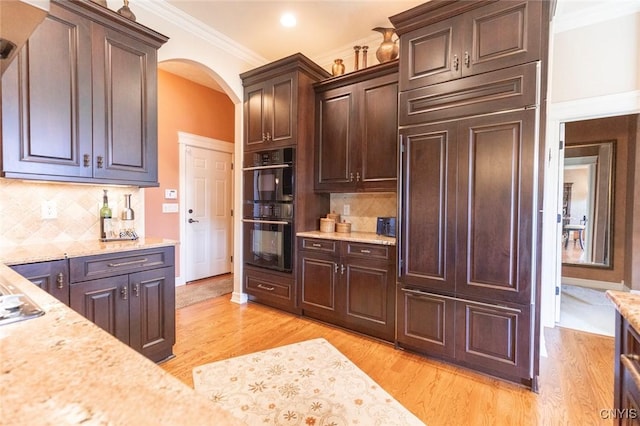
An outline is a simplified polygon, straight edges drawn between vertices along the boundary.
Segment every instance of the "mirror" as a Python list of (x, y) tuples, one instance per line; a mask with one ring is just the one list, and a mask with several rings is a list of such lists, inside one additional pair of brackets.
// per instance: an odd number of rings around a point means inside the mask
[(563, 211), (562, 255), (562, 264), (608, 268), (612, 268), (612, 221), (613, 199), (614, 153), (615, 146), (613, 141), (575, 145), (567, 145), (565, 151), (564, 174)]

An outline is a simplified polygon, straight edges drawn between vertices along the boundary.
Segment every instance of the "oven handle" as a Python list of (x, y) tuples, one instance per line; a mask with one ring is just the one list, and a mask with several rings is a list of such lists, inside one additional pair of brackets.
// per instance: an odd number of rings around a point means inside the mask
[(268, 224), (272, 224), (289, 225), (290, 223), (291, 222), (283, 221), (264, 220), (246, 219), (242, 219), (242, 222), (249, 223)]
[(271, 169), (278, 169), (283, 168), (281, 169), (293, 167), (291, 164), (277, 164), (275, 165), (269, 165), (261, 166), (249, 167), (243, 168), (243, 171), (264, 170)]

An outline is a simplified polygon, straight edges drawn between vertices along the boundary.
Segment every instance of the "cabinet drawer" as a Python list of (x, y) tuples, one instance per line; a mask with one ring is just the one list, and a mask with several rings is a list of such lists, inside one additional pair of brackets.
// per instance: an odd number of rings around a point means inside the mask
[(254, 276), (247, 274), (245, 277), (245, 290), (254, 294), (260, 294), (283, 299), (288, 300), (292, 299), (292, 288), (291, 284), (284, 282), (277, 282), (258, 276)]
[(300, 249), (305, 250), (314, 250), (326, 252), (336, 253), (338, 247), (339, 241), (328, 240), (320, 239), (302, 238), (300, 241)]
[(76, 282), (85, 281), (91, 279), (102, 278), (127, 273), (136, 272), (170, 266), (174, 266), (174, 247), (164, 247), (98, 255), (73, 258), (69, 259), (71, 282)]
[(390, 259), (390, 252), (389, 247), (391, 246), (360, 243), (347, 242), (347, 249), (346, 253), (348, 256), (359, 257), (373, 258), (382, 259)]

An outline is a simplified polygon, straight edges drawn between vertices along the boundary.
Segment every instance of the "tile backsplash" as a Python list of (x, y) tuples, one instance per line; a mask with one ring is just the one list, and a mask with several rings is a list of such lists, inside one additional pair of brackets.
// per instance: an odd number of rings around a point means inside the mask
[[(99, 210), (102, 203), (103, 188), (108, 190), (109, 202), (114, 217), (119, 218), (121, 210), (124, 206), (124, 194), (131, 194), (131, 206), (135, 214), (135, 227), (138, 234), (144, 237), (144, 190), (136, 187), (101, 185), (64, 184), (41, 182), (30, 182), (0, 178), (0, 247), (5, 248), (16, 247), (20, 245), (41, 244), (55, 242), (67, 242), (81, 240), (98, 240), (100, 231)], [(57, 219), (42, 219), (42, 204), (46, 201), (52, 202), (57, 211)], [(117, 229), (119, 224), (117, 219), (114, 224)]]
[[(330, 197), (330, 210), (341, 215), (341, 220), (350, 222), (352, 231), (367, 232), (376, 232), (377, 217), (396, 217), (397, 213), (397, 193), (349, 193), (341, 194), (333, 193)], [(345, 204), (349, 206), (349, 214), (345, 216), (344, 211)]]

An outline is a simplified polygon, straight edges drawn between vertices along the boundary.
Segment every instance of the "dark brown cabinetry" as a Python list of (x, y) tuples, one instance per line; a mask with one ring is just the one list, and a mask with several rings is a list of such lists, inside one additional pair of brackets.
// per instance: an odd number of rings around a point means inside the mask
[(395, 249), (391, 246), (307, 238), (300, 237), (298, 241), (300, 253), (298, 278), (299, 282), (301, 306), (304, 315), (389, 341), (394, 340), (395, 320)]
[(544, 63), (548, 34), (548, 3), (533, 1), (459, 2), (433, 1), (390, 18), (396, 26), (404, 54), (400, 61), (399, 131), (401, 147), (400, 194), (398, 321), (397, 338), (398, 345), (536, 388), (538, 369), (538, 312), (535, 304), (539, 286), (538, 213), (542, 202), (539, 181), (543, 106), (539, 102), (545, 90), (546, 70)]
[(58, 260), (26, 264), (16, 265), (11, 266), (12, 269), (68, 306), (69, 304), (69, 274), (68, 261), (66, 260)]
[[(463, 4), (436, 2), (419, 6), (420, 12), (416, 12), (417, 8), (395, 16), (396, 21), (415, 20), (403, 26), (400, 48), (403, 53), (400, 58), (403, 72), (400, 76), (402, 90), (408, 90), (463, 77), (535, 61), (542, 58), (542, 41), (540, 35), (542, 29), (543, 1), (499, 1), (477, 8), (481, 2)], [(441, 16), (448, 13), (453, 14), (451, 18), (441, 20)]]
[(640, 335), (624, 316), (616, 311), (616, 324), (614, 382), (614, 413), (609, 413), (614, 419), (614, 425), (640, 425), (640, 384), (636, 381), (640, 374)]
[[(243, 290), (250, 300), (294, 313), (300, 314), (295, 280), (297, 263), (294, 237), (295, 233), (318, 228), (318, 219), (329, 211), (329, 194), (314, 193), (314, 143), (315, 94), (313, 84), (331, 76), (328, 72), (301, 54), (296, 54), (241, 74), (244, 90), (244, 127), (245, 133), (244, 148), (249, 154), (244, 158), (252, 158), (253, 152), (285, 146), (295, 148), (292, 207), (293, 217), (287, 217), (287, 240), (291, 235), (291, 272), (282, 272), (246, 264), (243, 268)], [(249, 233), (245, 232), (245, 252), (251, 252), (252, 242)], [(250, 210), (255, 199), (244, 199)], [(254, 191), (243, 191), (250, 194)]]
[(245, 151), (261, 150), (294, 145), (300, 140), (305, 141), (309, 136), (308, 131), (313, 125), (313, 107), (309, 98), (311, 83), (329, 77), (328, 72), (307, 59), (302, 54), (297, 54), (240, 75), (244, 86), (244, 115)]
[(70, 296), (70, 306), (105, 330), (152, 360), (157, 362), (172, 357), (172, 348), (175, 341), (175, 292), (174, 247), (163, 247), (156, 249), (149, 249), (93, 256), (73, 258), (69, 260), (71, 277)]
[(316, 84), (316, 173), (315, 190), (335, 192), (374, 191), (396, 191), (397, 172), (397, 150), (398, 62), (393, 62), (375, 66), (358, 72), (338, 77)]
[(157, 186), (157, 50), (168, 38), (91, 2), (69, 1), (52, 1), (49, 14), (33, 34), (3, 76), (2, 81), (3, 176), (11, 178), (77, 182), (130, 184), (141, 186)]

